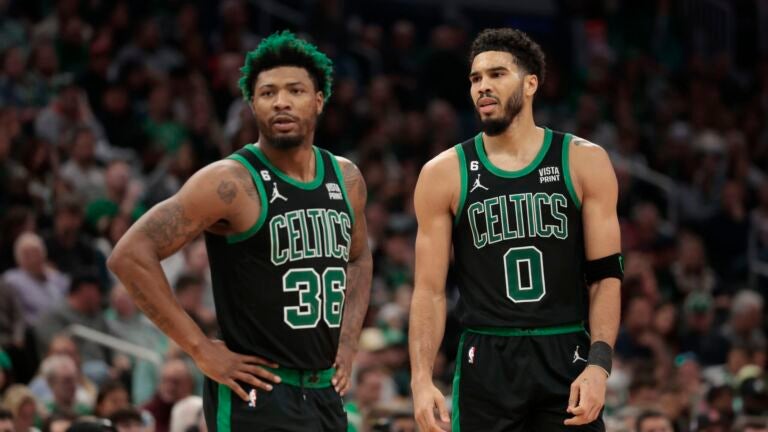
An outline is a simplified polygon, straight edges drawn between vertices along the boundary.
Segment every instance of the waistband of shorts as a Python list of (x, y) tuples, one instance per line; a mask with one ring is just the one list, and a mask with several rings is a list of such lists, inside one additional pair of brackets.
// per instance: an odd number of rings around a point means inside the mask
[(286, 368), (273, 368), (262, 366), (265, 369), (273, 373), (281, 378), (281, 384), (285, 384), (297, 387), (310, 388), (325, 388), (333, 386), (331, 380), (335, 373), (335, 368), (331, 368), (323, 370), (302, 370)]
[(486, 335), (513, 337), (520, 336), (545, 336), (565, 334), (581, 332), (586, 330), (583, 322), (554, 326), (535, 328), (520, 328), (498, 327), (469, 327), (465, 330), (472, 333)]

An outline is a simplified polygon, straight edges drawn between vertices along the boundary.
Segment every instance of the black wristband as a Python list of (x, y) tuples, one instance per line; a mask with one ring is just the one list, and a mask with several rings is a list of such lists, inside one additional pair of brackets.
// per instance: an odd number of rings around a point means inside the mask
[(602, 341), (596, 341), (591, 345), (587, 361), (587, 365), (592, 365), (600, 367), (606, 371), (610, 375), (611, 371), (613, 350), (610, 345)]

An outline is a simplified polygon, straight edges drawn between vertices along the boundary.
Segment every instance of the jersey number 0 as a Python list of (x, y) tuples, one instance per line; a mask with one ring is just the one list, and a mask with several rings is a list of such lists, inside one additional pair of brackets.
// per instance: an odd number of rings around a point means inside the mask
[(542, 299), (546, 292), (542, 254), (538, 248), (532, 246), (511, 248), (504, 254), (504, 261), (507, 297), (515, 303), (536, 302)]
[(313, 328), (317, 326), (322, 316), (328, 326), (332, 328), (339, 327), (341, 323), (343, 306), (345, 298), (346, 278), (345, 270), (340, 267), (328, 267), (321, 276), (315, 269), (307, 268), (291, 269), (283, 275), (283, 292), (299, 292), (299, 306), (285, 306), (283, 312), (285, 323), (293, 329), (302, 329)]

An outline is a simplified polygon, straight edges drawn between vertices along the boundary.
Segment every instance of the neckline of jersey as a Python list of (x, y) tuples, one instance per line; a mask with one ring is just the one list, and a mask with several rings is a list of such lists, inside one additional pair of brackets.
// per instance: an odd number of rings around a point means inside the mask
[(258, 159), (278, 176), (282, 180), (300, 189), (309, 190), (315, 189), (322, 183), (324, 176), (324, 165), (320, 150), (315, 145), (313, 148), (315, 155), (315, 163), (316, 165), (315, 178), (310, 181), (304, 182), (294, 179), (282, 171), (268, 160), (266, 156), (259, 147), (251, 143), (245, 147), (254, 154)]
[(518, 178), (526, 175), (533, 171), (541, 162), (547, 153), (551, 144), (552, 136), (552, 131), (548, 128), (544, 127), (544, 135), (543, 142), (539, 151), (535, 158), (527, 166), (515, 171), (507, 171), (492, 164), (485, 151), (482, 132), (476, 135), (475, 140), (475, 145), (479, 158), (485, 167), (493, 174), (505, 178)]

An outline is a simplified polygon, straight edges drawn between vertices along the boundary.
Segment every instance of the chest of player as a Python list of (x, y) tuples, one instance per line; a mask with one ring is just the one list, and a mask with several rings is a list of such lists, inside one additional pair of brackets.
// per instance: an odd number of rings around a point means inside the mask
[(461, 154), (464, 171), (462, 197), (456, 223), (457, 235), (471, 238), (470, 243), (476, 250), (501, 243), (516, 243), (525, 244), (537, 239), (558, 240), (567, 240), (574, 224), (580, 222), (580, 211), (575, 201), (567, 167), (563, 162), (563, 135), (546, 130), (544, 143), (534, 160), (527, 166), (517, 171), (505, 171), (493, 165), (485, 152), (480, 135), (470, 142), (462, 144)]

